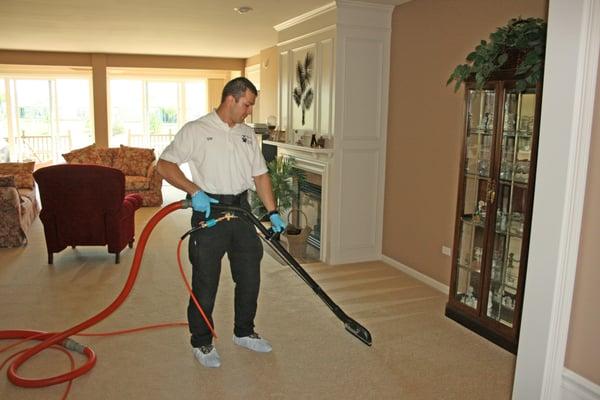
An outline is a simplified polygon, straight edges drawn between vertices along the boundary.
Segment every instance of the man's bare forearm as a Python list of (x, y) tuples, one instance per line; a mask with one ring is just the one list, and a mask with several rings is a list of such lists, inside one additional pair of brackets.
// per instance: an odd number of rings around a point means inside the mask
[(157, 170), (160, 175), (169, 183), (177, 188), (182, 190), (191, 195), (201, 189), (186, 177), (177, 164), (167, 161), (160, 159), (157, 163)]
[(267, 173), (254, 177), (255, 184), (257, 193), (262, 202), (267, 210), (268, 211), (272, 211), (276, 209), (276, 205), (272, 189), (272, 185), (270, 177)]

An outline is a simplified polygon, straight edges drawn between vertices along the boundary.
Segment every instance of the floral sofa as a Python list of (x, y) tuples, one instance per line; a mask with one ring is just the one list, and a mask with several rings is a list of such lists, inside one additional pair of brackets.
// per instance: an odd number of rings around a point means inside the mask
[(70, 164), (82, 164), (101, 165), (110, 167), (121, 170), (125, 175), (125, 190), (126, 194), (140, 194), (143, 206), (161, 206), (163, 201), (162, 192), (162, 178), (156, 170), (154, 149), (130, 147), (121, 145), (119, 148), (105, 148), (94, 145), (92, 145), (63, 154), (63, 158)]
[(36, 196), (36, 189), (34, 179), (32, 174), (35, 164), (34, 162), (26, 162), (24, 163), (0, 163), (0, 247), (19, 247), (27, 244), (27, 234), (32, 223), (39, 214), (39, 203)]

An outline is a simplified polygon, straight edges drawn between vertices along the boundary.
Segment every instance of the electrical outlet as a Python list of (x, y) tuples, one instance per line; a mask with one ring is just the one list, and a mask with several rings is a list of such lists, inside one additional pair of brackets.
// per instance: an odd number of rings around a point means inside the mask
[(442, 253), (443, 254), (447, 256), (451, 256), (451, 249), (449, 247), (443, 246), (442, 247), (441, 251)]

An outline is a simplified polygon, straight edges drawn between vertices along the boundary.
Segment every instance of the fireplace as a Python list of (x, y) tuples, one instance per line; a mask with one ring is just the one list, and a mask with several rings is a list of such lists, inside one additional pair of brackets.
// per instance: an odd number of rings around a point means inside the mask
[(292, 209), (301, 211), (293, 211), (290, 220), (295, 226), (303, 227), (307, 224), (312, 229), (307, 241), (309, 245), (318, 250), (321, 248), (321, 231), (322, 179), (321, 175), (313, 172), (302, 170), (305, 179), (300, 181), (296, 181), (297, 189), (297, 196), (293, 201)]

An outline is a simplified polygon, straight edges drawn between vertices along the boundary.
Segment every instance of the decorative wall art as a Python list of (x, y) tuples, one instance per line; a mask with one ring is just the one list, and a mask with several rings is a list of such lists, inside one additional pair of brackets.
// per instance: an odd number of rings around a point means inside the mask
[(313, 90), (314, 60), (314, 55), (309, 50), (294, 52), (295, 70), (295, 85), (292, 91), (292, 98), (296, 107), (293, 107), (293, 129), (314, 130), (314, 117), (313, 119), (314, 109), (312, 106), (315, 94)]

